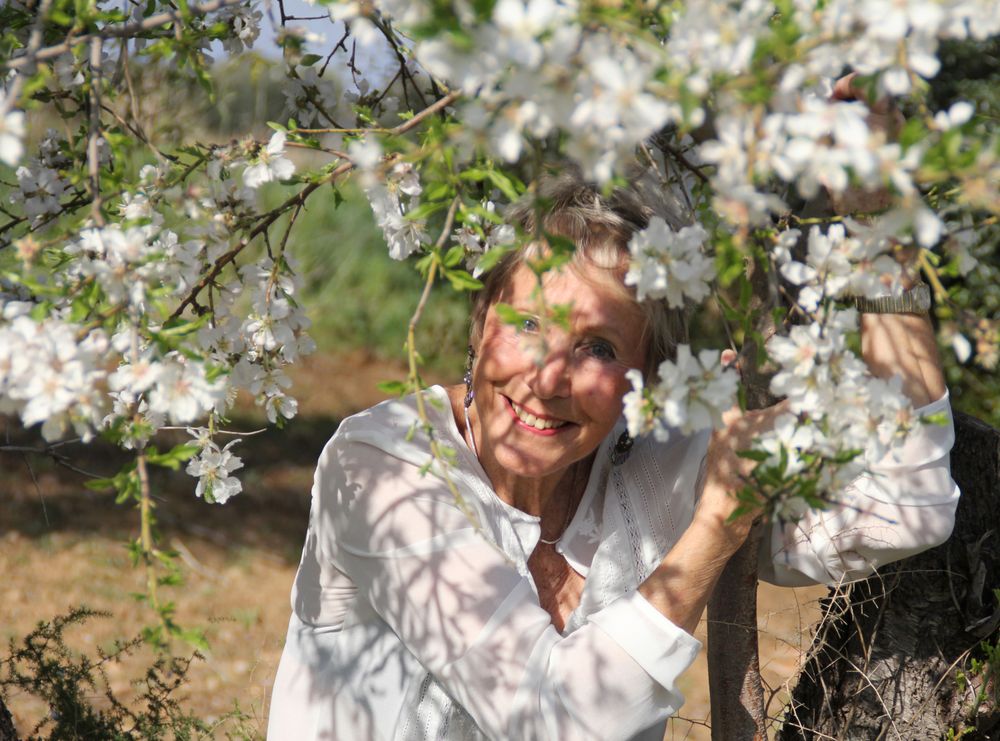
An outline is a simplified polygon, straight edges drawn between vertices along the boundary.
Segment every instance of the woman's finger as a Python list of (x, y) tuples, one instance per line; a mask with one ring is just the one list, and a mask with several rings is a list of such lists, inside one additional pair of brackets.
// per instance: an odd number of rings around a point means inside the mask
[(836, 100), (849, 101), (860, 99), (865, 100), (864, 91), (859, 87), (854, 85), (854, 81), (858, 74), (853, 72), (836, 80), (831, 97)]

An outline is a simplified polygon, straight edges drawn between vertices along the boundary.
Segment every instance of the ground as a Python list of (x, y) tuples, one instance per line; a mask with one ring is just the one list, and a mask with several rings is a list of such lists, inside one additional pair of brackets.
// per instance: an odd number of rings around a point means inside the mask
[[(176, 604), (181, 624), (204, 627), (211, 647), (190, 671), (184, 706), (203, 717), (219, 717), (233, 709), (235, 701), (249, 717), (244, 727), (263, 736), (269, 694), (289, 615), (288, 597), (307, 521), (312, 468), (321, 448), (342, 416), (382, 399), (377, 382), (404, 377), (399, 366), (356, 354), (312, 358), (294, 373), (301, 414), (286, 429), (249, 437), (237, 447), (245, 462), (244, 492), (224, 505), (209, 505), (194, 497), (194, 481), (183, 473), (157, 472), (154, 482), (162, 541), (178, 552), (186, 575), (185, 586), (166, 592)], [(138, 533), (138, 514), (131, 505), (115, 505), (111, 496), (85, 490), (82, 476), (41, 457), (0, 452), (0, 610), (0, 646), (27, 633), (38, 622), (82, 604), (111, 614), (72, 629), (68, 641), (82, 652), (134, 634), (150, 621), (150, 612), (130, 596), (142, 590), (144, 575), (132, 567), (124, 544)], [(817, 614), (816, 602), (825, 589), (786, 590), (762, 585), (759, 602), (761, 661), (765, 682), (774, 692), (770, 712), (780, 712), (784, 684), (795, 672)], [(687, 700), (681, 715), (695, 722), (673, 721), (667, 739), (707, 739), (708, 695), (704, 653), (682, 684)], [(104, 475), (116, 470), (112, 452), (66, 446), (78, 467)], [(7, 698), (20, 733), (26, 735), (47, 710), (25, 695)], [(143, 668), (143, 655), (108, 668), (113, 690), (127, 696)], [(29, 444), (37, 435), (27, 437), (0, 419), (7, 443)], [(233, 429), (249, 430), (263, 425), (251, 415), (233, 420)]]

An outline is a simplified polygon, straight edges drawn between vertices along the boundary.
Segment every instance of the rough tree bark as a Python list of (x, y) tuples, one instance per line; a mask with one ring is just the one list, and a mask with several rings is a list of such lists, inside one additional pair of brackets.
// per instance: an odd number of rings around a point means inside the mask
[(757, 632), (757, 550), (760, 537), (760, 524), (754, 526), (748, 539), (726, 566), (708, 606), (708, 663), (711, 704), (712, 741), (760, 741), (765, 738), (766, 716), (762, 683), (760, 677)]
[[(766, 739), (767, 717), (759, 666), (759, 649), (757, 637), (757, 614), (758, 552), (763, 527), (758, 523), (752, 529), (745, 543), (727, 564), (708, 604), (708, 658), (712, 737), (713, 741), (762, 741)], [(768, 392), (770, 380), (766, 370), (757, 363), (758, 347), (754, 337), (748, 337), (741, 349), (739, 363), (748, 409), (764, 409), (778, 401)], [(771, 310), (774, 304), (773, 284), (766, 269), (751, 262), (746, 268), (752, 289), (751, 309), (758, 318), (755, 328), (764, 341), (775, 333)]]
[[(878, 575), (852, 585), (832, 595), (805, 668), (798, 679), (779, 740), (830, 739), (841, 741), (904, 740), (954, 738), (977, 741), (1000, 738), (1000, 711), (997, 704), (1000, 676), (970, 671), (971, 662), (985, 639), (994, 644), (1000, 639), (1000, 601), (995, 591), (1000, 585), (1000, 432), (971, 417), (956, 413), (956, 444), (952, 454), (953, 476), (962, 490), (954, 533), (944, 545), (881, 570)], [(985, 701), (976, 695), (985, 688)]]

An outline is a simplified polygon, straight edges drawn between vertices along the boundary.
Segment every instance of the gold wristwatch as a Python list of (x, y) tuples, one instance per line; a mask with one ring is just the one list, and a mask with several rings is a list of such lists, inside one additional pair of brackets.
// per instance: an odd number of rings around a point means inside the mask
[(855, 296), (854, 301), (855, 305), (859, 312), (884, 314), (907, 313), (926, 315), (929, 311), (931, 306), (931, 299), (930, 290), (927, 284), (922, 282), (898, 295), (888, 295), (871, 298)]

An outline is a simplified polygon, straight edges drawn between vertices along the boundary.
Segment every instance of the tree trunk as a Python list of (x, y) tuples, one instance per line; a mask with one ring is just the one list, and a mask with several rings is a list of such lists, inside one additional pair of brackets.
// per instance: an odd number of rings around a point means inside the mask
[[(759, 668), (759, 649), (757, 637), (757, 556), (763, 527), (758, 523), (752, 529), (745, 543), (727, 564), (708, 604), (708, 659), (713, 741), (763, 741), (766, 737), (766, 710)], [(770, 370), (759, 365), (757, 339), (750, 335), (741, 349), (739, 363), (748, 409), (764, 409), (777, 401), (769, 392)], [(771, 309), (776, 298), (768, 271), (751, 260), (747, 265), (747, 274), (752, 290), (751, 310), (756, 317), (755, 328), (764, 342), (775, 333)]]
[(708, 628), (708, 671), (711, 702), (711, 727), (713, 741), (762, 741), (766, 720), (765, 705), (759, 669), (759, 656), (757, 634), (757, 556), (761, 527), (757, 524), (744, 544), (729, 562), (720, 578), (707, 610)]
[(842, 590), (828, 598), (827, 614), (820, 626), (807, 663), (800, 675), (778, 739), (835, 739), (845, 741), (936, 739), (959, 736), (966, 741), (985, 741), (1000, 737), (1000, 713), (997, 703), (1000, 681), (1000, 660), (976, 671), (972, 659), (984, 660), (983, 641), (995, 645), (1000, 637), (1000, 564), (1000, 433), (974, 418), (958, 413), (956, 417), (956, 444), (952, 452), (952, 472), (962, 491), (954, 532), (946, 544), (881, 570), (879, 574)]

